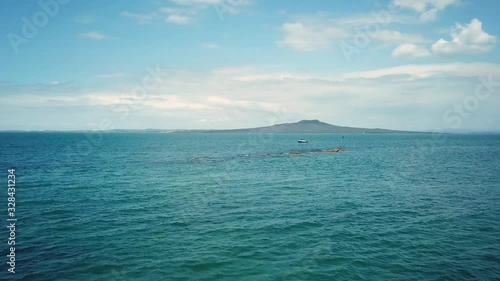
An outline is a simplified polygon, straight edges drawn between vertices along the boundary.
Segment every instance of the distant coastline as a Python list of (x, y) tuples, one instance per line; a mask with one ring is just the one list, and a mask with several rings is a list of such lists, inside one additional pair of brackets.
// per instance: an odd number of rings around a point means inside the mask
[(427, 134), (431, 133), (454, 134), (500, 134), (500, 131), (457, 130), (423, 131), (413, 131), (397, 130), (378, 128), (362, 128), (343, 126), (332, 125), (318, 120), (302, 120), (295, 123), (286, 123), (269, 126), (251, 128), (231, 129), (155, 129), (151, 128), (143, 129), (120, 129), (98, 130), (0, 130), (0, 132), (15, 132), (64, 133), (92, 132), (113, 133), (245, 133), (249, 134), (270, 133), (280, 133), (315, 134), (320, 133), (343, 134)]

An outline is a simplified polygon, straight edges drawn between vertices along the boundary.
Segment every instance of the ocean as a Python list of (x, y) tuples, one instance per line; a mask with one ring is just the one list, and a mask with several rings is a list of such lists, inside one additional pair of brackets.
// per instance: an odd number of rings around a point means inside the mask
[[(410, 134), (244, 134), (162, 133), (0, 132), (0, 165), (2, 178), (0, 249), (2, 258), (0, 280), (340, 280), (500, 280), (500, 135)], [(11, 167), (15, 167), (15, 273), (8, 272), (9, 246), (7, 178)], [(340, 145), (346, 148), (342, 153), (320, 152)], [(299, 138), (308, 139), (308, 144), (297, 144)]]

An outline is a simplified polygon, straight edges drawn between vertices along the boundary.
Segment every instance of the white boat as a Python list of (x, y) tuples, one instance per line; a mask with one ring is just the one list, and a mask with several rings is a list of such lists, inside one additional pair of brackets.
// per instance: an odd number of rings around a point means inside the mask
[(308, 141), (303, 139), (300, 139), (299, 138), (298, 143), (308, 143)]

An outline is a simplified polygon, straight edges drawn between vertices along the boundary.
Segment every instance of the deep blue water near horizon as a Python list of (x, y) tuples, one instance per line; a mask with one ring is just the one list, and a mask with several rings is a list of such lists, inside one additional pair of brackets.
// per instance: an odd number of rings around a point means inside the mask
[[(367, 134), (344, 135), (344, 153), (323, 153), (318, 151), (336, 147), (343, 142), (340, 134), (200, 134), (110, 133), (89, 135), (94, 145), (89, 147), (85, 133), (0, 133), (0, 175), (4, 176), (2, 191), (1, 225), (7, 225), (7, 167), (16, 167), (16, 214), (19, 219), (16, 225), (16, 275), (7, 274), (7, 228), (0, 227), (1, 280), (495, 280), (500, 280), (500, 135)], [(299, 138), (309, 139), (308, 145), (297, 144)]]

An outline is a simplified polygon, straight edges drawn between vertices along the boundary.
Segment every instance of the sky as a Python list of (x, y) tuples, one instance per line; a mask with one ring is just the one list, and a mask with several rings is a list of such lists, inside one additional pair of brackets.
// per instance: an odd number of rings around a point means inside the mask
[(495, 0), (395, 0), (369, 1), (309, 0), (145, 0), (141, 1), (81, 0), (4, 0), (0, 2), (1, 33), (0, 56), (0, 130), (96, 130), (119, 129), (210, 129), (243, 128), (294, 122), (304, 119), (317, 119), (335, 125), (406, 130), (443, 130), (500, 131), (500, 51), (498, 47), (500, 22), (497, 18), (500, 2)]

